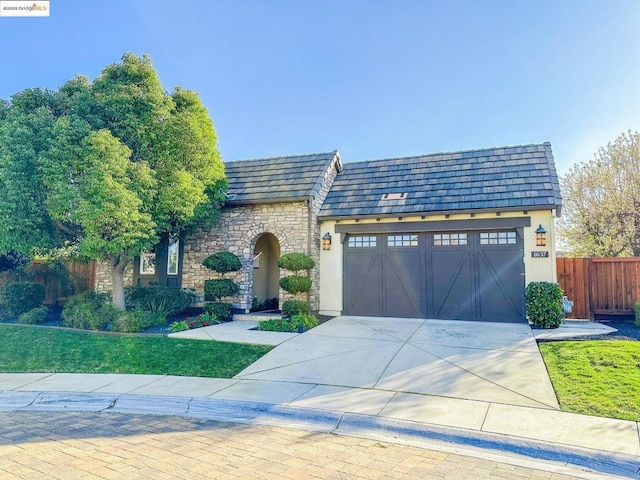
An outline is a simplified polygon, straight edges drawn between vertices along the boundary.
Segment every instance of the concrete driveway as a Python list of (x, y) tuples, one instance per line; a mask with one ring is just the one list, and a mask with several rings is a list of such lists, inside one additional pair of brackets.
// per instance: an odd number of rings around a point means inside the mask
[(427, 400), (437, 403), (446, 398), (550, 409), (559, 409), (556, 397), (530, 327), (525, 324), (340, 316), (310, 331), (286, 341), (237, 375), (237, 379), (314, 384), (314, 395), (340, 395), (355, 387), (369, 390), (367, 398), (377, 398), (384, 403), (385, 397), (394, 395), (394, 402), (388, 404), (382, 412), (391, 415), (393, 408), (421, 409)]

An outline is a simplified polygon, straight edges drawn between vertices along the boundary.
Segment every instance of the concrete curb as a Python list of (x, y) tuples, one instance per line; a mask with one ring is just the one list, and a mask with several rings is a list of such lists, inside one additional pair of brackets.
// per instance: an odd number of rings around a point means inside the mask
[(597, 475), (602, 474), (634, 479), (639, 478), (640, 459), (634, 456), (593, 450), (505, 435), (487, 433), (375, 416), (245, 401), (167, 396), (148, 396), (136, 395), (48, 392), (0, 391), (0, 412), (21, 411), (90, 412), (108, 412), (139, 415), (182, 416), (226, 422), (275, 426), (372, 439), (426, 447), (443, 446), (447, 445), (471, 449), (475, 451), (526, 457), (530, 460), (548, 461), (580, 468)]

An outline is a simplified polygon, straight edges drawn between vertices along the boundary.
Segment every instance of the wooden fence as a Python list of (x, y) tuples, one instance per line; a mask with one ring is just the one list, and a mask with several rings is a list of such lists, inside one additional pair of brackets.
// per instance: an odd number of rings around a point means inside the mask
[(557, 279), (569, 299), (574, 302), (573, 312), (567, 315), (568, 318), (589, 318), (594, 319), (596, 315), (633, 315), (635, 302), (640, 300), (640, 257), (631, 258), (557, 258), (556, 262), (557, 270)]
[(86, 263), (72, 262), (64, 262), (68, 272), (68, 276), (62, 275), (49, 269), (46, 264), (36, 261), (29, 268), (28, 272), (22, 275), (5, 273), (0, 280), (0, 286), (7, 282), (27, 280), (43, 284), (46, 291), (45, 304), (49, 305), (62, 303), (70, 296), (93, 288), (95, 281), (95, 261), (90, 261)]

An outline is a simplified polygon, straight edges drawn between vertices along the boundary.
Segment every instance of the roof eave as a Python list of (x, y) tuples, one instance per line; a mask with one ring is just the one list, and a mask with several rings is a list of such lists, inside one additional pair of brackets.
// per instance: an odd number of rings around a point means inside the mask
[(323, 215), (321, 212), (318, 216), (318, 220), (323, 221), (354, 220), (352, 219), (385, 218), (427, 216), (470, 214), (507, 212), (522, 211), (522, 212), (548, 210), (556, 209), (556, 216), (560, 216), (560, 211), (561, 205), (538, 205), (534, 206), (507, 207), (499, 208), (482, 208), (476, 209), (454, 210), (431, 211), (425, 212), (403, 212), (380, 214), (330, 215)]
[(232, 206), (253, 205), (262, 204), (285, 203), (292, 203), (304, 201), (308, 201), (310, 198), (309, 194), (305, 196), (287, 197), (266, 198), (247, 200), (229, 200), (225, 201), (225, 206)]

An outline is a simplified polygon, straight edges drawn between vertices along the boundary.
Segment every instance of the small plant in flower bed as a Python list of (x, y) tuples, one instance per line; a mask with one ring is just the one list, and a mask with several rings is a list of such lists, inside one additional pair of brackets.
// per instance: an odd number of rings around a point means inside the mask
[(307, 330), (313, 328), (318, 325), (318, 321), (316, 317), (309, 315), (301, 314), (292, 316), (290, 319), (277, 319), (265, 320), (258, 323), (258, 330), (264, 331), (283, 332), (290, 332), (297, 333), (302, 329)]
[(258, 330), (262, 331), (283, 332), (292, 332), (291, 323), (286, 319), (271, 319), (258, 322)]
[(173, 322), (170, 326), (170, 328), (173, 333), (186, 330), (204, 327), (221, 323), (214, 315), (204, 313), (193, 317), (187, 317), (181, 321)]

